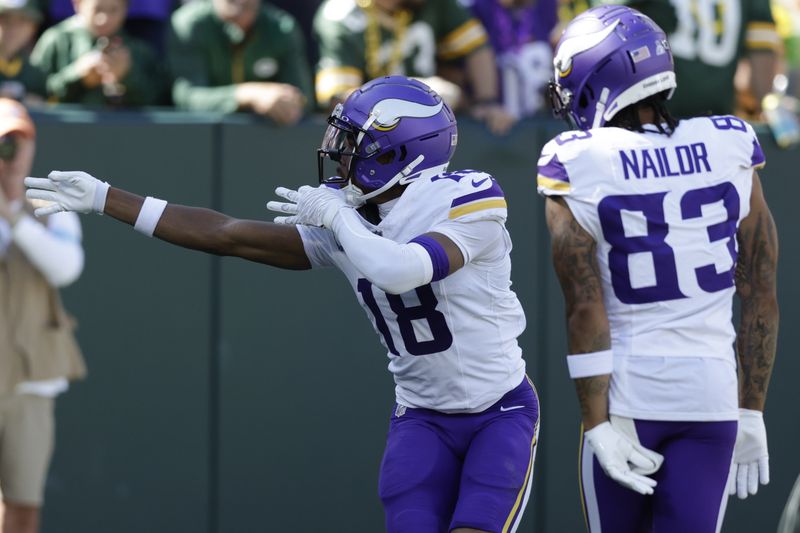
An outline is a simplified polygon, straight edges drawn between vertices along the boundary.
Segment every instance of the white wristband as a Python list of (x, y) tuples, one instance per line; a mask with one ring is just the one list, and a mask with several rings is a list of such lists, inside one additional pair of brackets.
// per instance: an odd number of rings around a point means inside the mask
[(567, 356), (569, 374), (572, 379), (582, 378), (599, 375), (610, 374), (613, 370), (613, 351), (609, 350)]
[(98, 181), (95, 188), (95, 192), (93, 200), (93, 204), (92, 208), (95, 213), (103, 215), (104, 211), (104, 207), (106, 202), (107, 195), (110, 185), (106, 182)]
[(141, 208), (134, 226), (135, 230), (147, 236), (152, 237), (156, 227), (167, 205), (167, 201), (147, 196)]

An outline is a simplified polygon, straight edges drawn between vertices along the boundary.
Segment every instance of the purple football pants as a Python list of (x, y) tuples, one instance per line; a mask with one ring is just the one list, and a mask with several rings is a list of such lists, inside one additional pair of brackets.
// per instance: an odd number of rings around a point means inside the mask
[(539, 409), (537, 395), (528, 378), (485, 411), (475, 414), (447, 414), (425, 409), (397, 408), (392, 416), (380, 474), (379, 491), (384, 507), (387, 533), (446, 533), (459, 526), (500, 533), (510, 533), (516, 530), (529, 497), (538, 430)]
[(659, 470), (651, 476), (658, 483), (652, 496), (645, 496), (624, 487), (605, 475), (590, 448), (582, 445), (580, 459), (582, 496), (589, 533), (717, 533), (720, 529), (727, 502), (726, 486), (737, 430), (737, 421), (709, 422), (635, 421), (636, 432), (642, 445), (663, 455), (665, 460)]

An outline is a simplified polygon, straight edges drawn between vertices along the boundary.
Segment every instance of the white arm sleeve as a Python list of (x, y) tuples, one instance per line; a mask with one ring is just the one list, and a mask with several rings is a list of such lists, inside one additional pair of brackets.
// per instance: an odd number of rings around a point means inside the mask
[(84, 264), (84, 252), (81, 243), (81, 229), (78, 216), (70, 211), (51, 215), (46, 226), (38, 222), (28, 215), (23, 215), (13, 228), (12, 237), (16, 244), (53, 287), (63, 287), (75, 281), (82, 272)]
[(301, 224), (296, 226), (303, 242), (304, 250), (313, 268), (327, 267), (337, 264), (333, 256), (339, 249), (338, 244), (335, 239), (331, 230), (320, 227), (306, 226)]
[(400, 294), (430, 282), (433, 277), (433, 261), (423, 246), (415, 243), (398, 243), (371, 233), (360, 221), (358, 215), (354, 209), (340, 209), (333, 221), (332, 229), (338, 241), (353, 264), (367, 279), (382, 290), (390, 294)]

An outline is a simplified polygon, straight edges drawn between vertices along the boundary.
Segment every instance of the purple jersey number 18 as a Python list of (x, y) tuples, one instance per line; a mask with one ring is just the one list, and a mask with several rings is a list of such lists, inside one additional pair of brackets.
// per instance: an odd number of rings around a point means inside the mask
[[(415, 291), (420, 305), (407, 306), (400, 295), (390, 294), (381, 292), (388, 302), (395, 315), (406, 350), (410, 355), (419, 356), (443, 352), (451, 347), (453, 339), (452, 334), (449, 329), (444, 315), (436, 309), (438, 302), (430, 284), (416, 287)], [(361, 277), (357, 282), (357, 290), (361, 295), (365, 304), (374, 316), (376, 327), (383, 337), (389, 352), (395, 355), (399, 355), (387, 323), (377, 302), (371, 282)], [(417, 340), (413, 325), (415, 320), (425, 320), (430, 330), (432, 339), (423, 341)]]

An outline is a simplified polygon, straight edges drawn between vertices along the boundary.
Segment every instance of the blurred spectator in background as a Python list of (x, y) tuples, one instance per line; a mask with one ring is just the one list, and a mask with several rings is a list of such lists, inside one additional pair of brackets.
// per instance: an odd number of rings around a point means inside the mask
[(553, 51), (550, 43), (551, 33), (557, 25), (557, 0), (464, 0), (470, 7), (472, 12), (484, 25), (495, 53), (498, 67), (501, 99), (503, 106), (513, 117), (520, 118), (534, 115), (544, 108), (544, 88), (553, 75)]
[(591, 0), (557, 0), (558, 8), (558, 25), (551, 34), (550, 38), (553, 49), (557, 44), (563, 30), (570, 21), (579, 14), (588, 9), (592, 6)]
[(123, 29), (128, 4), (126, 0), (74, 0), (75, 15), (46, 30), (37, 43), (31, 55), (31, 62), (46, 73), (48, 97), (55, 102), (118, 107), (152, 105), (163, 103), (166, 89), (165, 76), (152, 47), (145, 42), (130, 36)]
[(73, 334), (73, 322), (62, 307), (58, 289), (75, 281), (82, 272), (84, 259), (80, 222), (74, 213), (59, 213), (40, 220), (32, 216), (33, 207), (24, 197), (23, 179), (30, 174), (35, 150), (35, 131), (33, 123), (22, 105), (10, 99), (0, 99), (0, 412), (0, 482), (5, 510), (3, 533), (37, 533), (45, 483), (54, 444), (54, 398), (68, 388), (68, 380), (85, 376), (84, 363)]
[(42, 14), (35, 0), (0, 0), (0, 96), (20, 100), (27, 96), (36, 95), (42, 98), (45, 94), (45, 84), (43, 74), (37, 69), (31, 66), (28, 59), (29, 54), (38, 33), (39, 26), (42, 21)]
[(652, 18), (667, 34), (675, 61), (676, 76), (682, 81), (667, 106), (676, 118), (713, 114), (732, 114), (735, 109), (734, 79), (741, 59), (746, 69), (741, 72), (744, 110), (745, 117), (752, 120), (760, 116), (761, 100), (771, 89), (777, 66), (775, 51), (780, 44), (771, 12), (769, 0), (717, 0), (713, 2), (701, 0), (641, 0), (606, 2), (595, 0), (593, 4), (608, 3), (622, 3), (641, 11)]
[[(151, 44), (157, 51), (162, 52), (170, 16), (176, 5), (175, 0), (132, 0), (129, 6), (124, 26), (128, 33)], [(72, 0), (49, 0), (48, 19), (52, 22), (58, 22), (75, 14)]]
[(800, 0), (772, 0), (772, 12), (775, 19), (778, 34), (783, 44), (782, 48), (781, 67), (787, 79), (788, 85), (786, 89), (787, 94), (796, 97), (800, 97)]
[(488, 45), (486, 32), (481, 24), (456, 0), (324, 0), (314, 19), (314, 33), (318, 42), (320, 59), (316, 76), (316, 95), (320, 106), (331, 108), (367, 80), (382, 76), (400, 74), (417, 78), (433, 88), (455, 110), (467, 109), (494, 132), (501, 133), (509, 129), (515, 119), (501, 106), (494, 53)]
[(307, 63), (304, 38), (294, 18), (287, 13), (261, 0), (212, 0), (188, 3), (176, 11), (172, 18), (172, 30), (168, 43), (169, 57), (174, 79), (172, 92), (174, 101), (178, 107), (191, 110), (232, 112), (244, 110), (268, 117), (281, 125), (290, 125), (297, 122), (313, 101), (310, 68)]
[[(269, 0), (271, 4), (290, 13), (296, 20), (300, 28), (306, 43), (312, 43), (313, 37), (312, 28), (314, 15), (322, 0)], [(318, 51), (316, 46), (308, 45), (306, 51), (309, 61), (308, 65), (315, 65), (318, 59)]]

